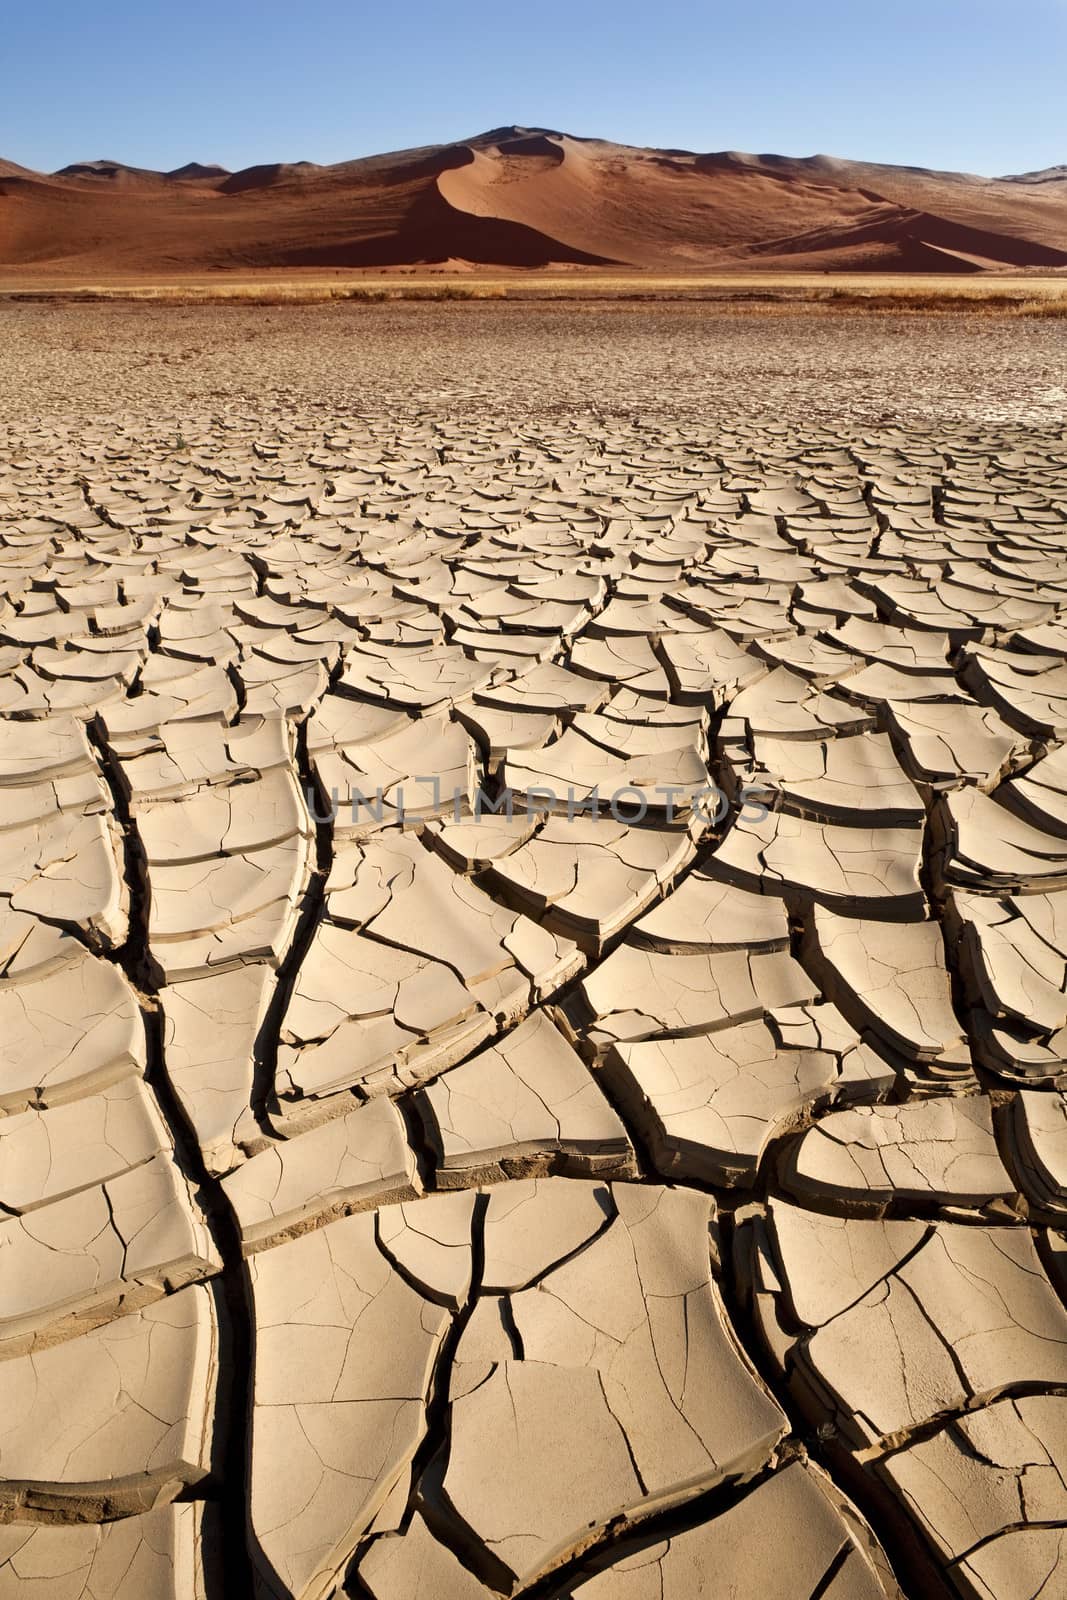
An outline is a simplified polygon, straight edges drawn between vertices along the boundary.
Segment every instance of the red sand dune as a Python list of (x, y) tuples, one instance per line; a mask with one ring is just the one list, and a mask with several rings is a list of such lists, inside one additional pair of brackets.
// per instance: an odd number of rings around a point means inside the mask
[(521, 268), (559, 263), (616, 265), (644, 269), (975, 271), (987, 267), (1067, 267), (1067, 167), (997, 179), (835, 159), (640, 149), (542, 130), (510, 127), (491, 131), (465, 142), (392, 153), (325, 167), (306, 162), (266, 164), (235, 173), (194, 163), (165, 174), (106, 160), (78, 163), (46, 176), (0, 160), (0, 267), (78, 274), (194, 272), (218, 268), (297, 267), (381, 267), (450, 261)]

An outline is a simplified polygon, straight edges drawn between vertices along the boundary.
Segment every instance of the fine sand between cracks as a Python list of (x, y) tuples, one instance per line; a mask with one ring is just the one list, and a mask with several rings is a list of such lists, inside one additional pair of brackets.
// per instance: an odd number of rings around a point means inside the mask
[(861, 351), (848, 318), (816, 337), (777, 320), (744, 346), (722, 318), (557, 314), (453, 308), (264, 312), (21, 308), (4, 311), (10, 403), (0, 460), (0, 1596), (446, 1600), (682, 1600), (733, 1592), (791, 1600), (1052, 1595), (1063, 1567), (1067, 1458), (1067, 435), (1035, 398), (1055, 372), (1044, 330), (987, 340), (984, 394), (963, 390), (978, 338), (967, 319), (911, 342), (877, 318)]

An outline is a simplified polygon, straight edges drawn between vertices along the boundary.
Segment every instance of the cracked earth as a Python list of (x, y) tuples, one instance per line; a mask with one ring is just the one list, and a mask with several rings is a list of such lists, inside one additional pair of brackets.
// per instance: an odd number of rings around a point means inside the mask
[(732, 1594), (786, 1600), (1055, 1600), (1067, 1586), (1067, 433), (1037, 421), (901, 426), (633, 417), (606, 404), (502, 419), (488, 407), (190, 406), (175, 436), (150, 415), (44, 407), (0, 435), (0, 1592), (8, 1600), (682, 1600)]

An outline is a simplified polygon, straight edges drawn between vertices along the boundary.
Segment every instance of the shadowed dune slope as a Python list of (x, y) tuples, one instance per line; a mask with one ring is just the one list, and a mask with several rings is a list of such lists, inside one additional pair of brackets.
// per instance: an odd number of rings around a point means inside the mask
[(234, 267), (382, 267), (451, 261), (519, 268), (565, 263), (676, 270), (688, 267), (974, 271), (997, 266), (1051, 268), (1067, 265), (1067, 167), (996, 179), (836, 159), (639, 149), (540, 129), (511, 127), (492, 130), (463, 143), (425, 147), (324, 166), (304, 161), (266, 164), (236, 172), (193, 162), (168, 173), (149, 172), (106, 159), (76, 163), (48, 176), (0, 161), (0, 266), (82, 272), (152, 273)]

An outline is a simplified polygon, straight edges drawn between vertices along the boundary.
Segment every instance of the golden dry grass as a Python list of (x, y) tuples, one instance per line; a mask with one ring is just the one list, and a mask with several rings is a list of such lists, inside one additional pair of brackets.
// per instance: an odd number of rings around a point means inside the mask
[(141, 302), (172, 306), (220, 305), (275, 306), (341, 303), (534, 301), (646, 303), (706, 303), (720, 310), (743, 314), (772, 314), (842, 310), (934, 314), (967, 310), (993, 314), (1050, 317), (1067, 316), (1067, 275), (992, 274), (966, 279), (875, 274), (674, 275), (569, 271), (495, 274), (421, 268), (385, 275), (303, 275), (262, 273), (249, 277), (178, 278), (165, 282), (118, 280), (80, 284), (66, 279), (0, 278), (0, 301)]
[(1019, 314), (1028, 316), (1045, 317), (1067, 317), (1067, 298), (1061, 299), (1029, 299), (1023, 302), (1017, 309)]
[(204, 287), (192, 285), (128, 286), (93, 285), (68, 289), (52, 288), (37, 290), (0, 290), (0, 296), (15, 301), (58, 299), (68, 302), (131, 301), (168, 305), (202, 305), (227, 304), (275, 306), (328, 303), (334, 301), (362, 301), (370, 303), (406, 300), (458, 301), (506, 298), (507, 289), (490, 285), (445, 284), (420, 286), (406, 285), (399, 287), (360, 285), (269, 284), (245, 284)]

